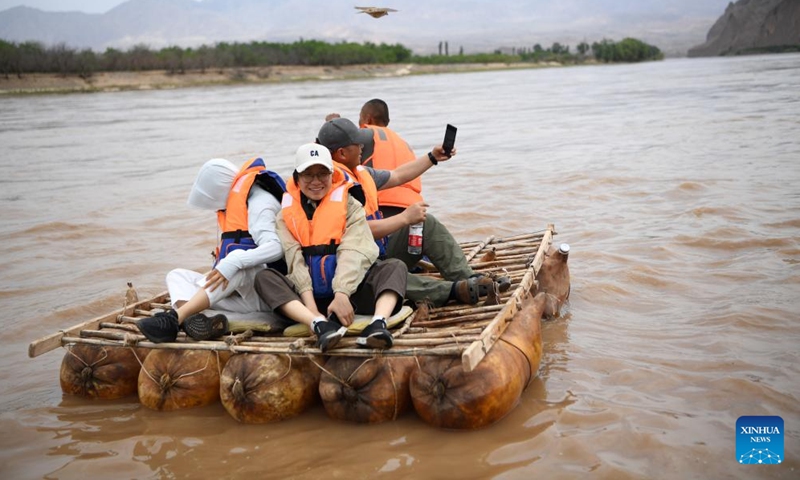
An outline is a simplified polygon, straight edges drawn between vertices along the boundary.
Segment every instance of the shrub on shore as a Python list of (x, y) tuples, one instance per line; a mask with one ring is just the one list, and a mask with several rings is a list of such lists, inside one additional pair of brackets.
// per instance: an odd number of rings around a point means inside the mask
[[(80, 50), (69, 47), (62, 43), (51, 46), (32, 41), (17, 43), (0, 40), (0, 74), (5, 76), (32, 73), (47, 73), (65, 75), (76, 75), (86, 78), (97, 72), (164, 70), (173, 74), (180, 74), (190, 70), (203, 72), (207, 69), (283, 66), (338, 66), (362, 64), (392, 64), (409, 62), (423, 64), (548, 62), (571, 64), (585, 62), (590, 46), (584, 41), (577, 46), (577, 53), (570, 53), (570, 47), (556, 43), (547, 49), (540, 46), (513, 48), (508, 51), (497, 50), (491, 53), (478, 53), (465, 55), (462, 48), (457, 55), (449, 55), (446, 42), (443, 56), (441, 43), (438, 55), (414, 56), (411, 50), (400, 44), (339, 42), (335, 43), (302, 39), (292, 43), (255, 42), (245, 43), (233, 43), (221, 42), (214, 45), (194, 48), (183, 48), (175, 46), (154, 50), (145, 45), (137, 45), (125, 51), (109, 48), (102, 52), (85, 49)], [(608, 40), (591, 44), (591, 50), (597, 60), (605, 62), (631, 62), (664, 58), (659, 49), (635, 39), (627, 38), (618, 43)]]

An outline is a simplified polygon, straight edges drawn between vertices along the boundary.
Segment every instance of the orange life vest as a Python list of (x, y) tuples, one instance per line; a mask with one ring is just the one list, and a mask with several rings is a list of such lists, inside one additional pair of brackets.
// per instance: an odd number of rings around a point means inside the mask
[(221, 237), (215, 252), (214, 267), (232, 251), (240, 249), (248, 250), (257, 247), (248, 229), (248, 215), (247, 200), (251, 189), (254, 183), (258, 182), (260, 186), (273, 195), (280, 201), (285, 188), (285, 184), (279, 175), (274, 172), (267, 170), (264, 161), (260, 158), (253, 158), (244, 164), (234, 178), (232, 185), (227, 197), (225, 209), (217, 211), (218, 226)]
[[(372, 155), (368, 159), (363, 159), (362, 164), (376, 169), (393, 170), (416, 159), (414, 152), (405, 140), (388, 128), (371, 125), (365, 127), (373, 130), (374, 148)], [(421, 190), (421, 179), (418, 177), (400, 186), (378, 191), (378, 202), (380, 206), (389, 206), (406, 208), (412, 204), (422, 201)]]
[(318, 204), (310, 221), (303, 208), (300, 189), (293, 179), (289, 181), (282, 203), (282, 213), (285, 224), (292, 235), (300, 244), (311, 276), (314, 296), (318, 298), (333, 297), (332, 282), (336, 269), (336, 251), (345, 232), (349, 191), (355, 184), (341, 169), (334, 169), (331, 190)]
[[(335, 167), (341, 170), (361, 185), (365, 198), (364, 205), (367, 221), (381, 219), (383, 218), (383, 214), (379, 209), (379, 203), (378, 199), (379, 193), (376, 187), (374, 180), (367, 170), (361, 165), (357, 166), (354, 173), (343, 164), (336, 162)], [(379, 248), (379, 254), (382, 258), (386, 255), (386, 251), (388, 244), (388, 237), (384, 237), (374, 240)]]

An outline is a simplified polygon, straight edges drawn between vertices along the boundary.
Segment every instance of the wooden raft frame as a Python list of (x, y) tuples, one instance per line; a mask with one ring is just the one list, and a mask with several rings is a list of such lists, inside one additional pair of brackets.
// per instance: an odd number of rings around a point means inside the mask
[[(472, 371), (492, 348), (536, 285), (539, 271), (556, 232), (552, 223), (543, 231), (497, 239), (493, 235), (480, 242), (466, 242), (460, 244), (471, 267), (477, 272), (493, 275), (509, 275), (512, 282), (511, 289), (499, 295), (499, 305), (484, 305), (484, 300), (474, 306), (451, 303), (443, 307), (430, 309), (426, 318), (416, 318), (420, 310), (411, 315), (398, 330), (393, 331), (395, 345), (389, 350), (374, 350), (357, 348), (354, 337), (344, 337), (338, 347), (325, 355), (370, 357), (375, 355), (392, 356), (460, 356), (464, 371)], [(237, 353), (264, 353), (298, 355), (321, 355), (313, 337), (298, 338), (269, 335), (254, 335), (250, 332), (226, 336), (222, 340), (195, 342), (181, 333), (176, 342), (156, 344), (148, 341), (138, 331), (135, 322), (170, 306), (168, 292), (163, 292), (155, 296), (39, 339), (29, 344), (28, 355), (33, 358), (62, 346), (81, 344), (116, 347), (132, 346), (155, 349), (198, 350), (222, 350)], [(495, 259), (481, 261), (488, 251), (493, 251)], [(426, 274), (438, 278), (438, 273), (432, 272)]]

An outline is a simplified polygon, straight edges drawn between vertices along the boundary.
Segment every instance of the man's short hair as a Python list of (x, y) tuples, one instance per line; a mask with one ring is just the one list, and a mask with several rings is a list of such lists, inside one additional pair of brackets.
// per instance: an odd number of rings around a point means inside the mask
[(376, 123), (383, 125), (388, 125), (390, 120), (389, 117), (389, 109), (387, 104), (383, 100), (375, 98), (368, 101), (362, 106), (362, 111), (370, 115)]

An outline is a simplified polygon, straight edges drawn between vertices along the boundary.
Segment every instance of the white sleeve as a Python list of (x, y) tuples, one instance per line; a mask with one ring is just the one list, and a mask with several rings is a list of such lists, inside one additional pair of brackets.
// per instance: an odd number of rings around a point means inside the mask
[(215, 268), (228, 280), (239, 270), (276, 261), (284, 255), (276, 230), (276, 220), (281, 210), (281, 206), (276, 198), (255, 184), (251, 189), (248, 199), (248, 229), (257, 247), (249, 250), (234, 250), (221, 261)]

